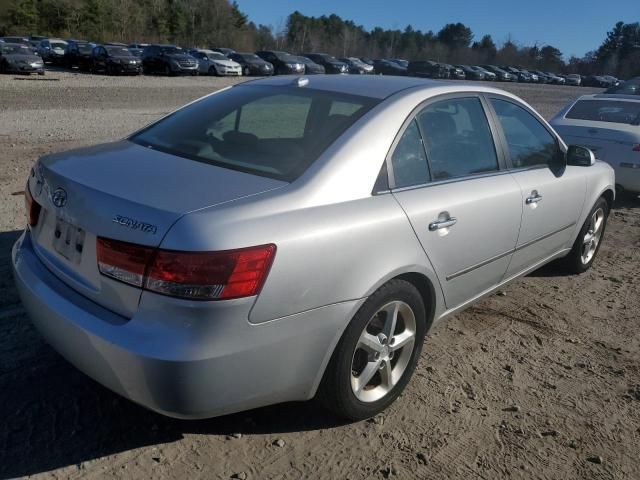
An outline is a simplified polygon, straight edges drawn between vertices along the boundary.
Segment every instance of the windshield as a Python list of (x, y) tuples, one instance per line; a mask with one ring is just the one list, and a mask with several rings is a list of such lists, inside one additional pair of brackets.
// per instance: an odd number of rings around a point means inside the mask
[(168, 46), (166, 47), (162, 47), (161, 46), (160, 51), (165, 54), (179, 54), (183, 53), (182, 49), (178, 47), (172, 46)]
[(65, 49), (66, 47), (66, 43), (62, 42), (58, 42), (52, 41), (50, 43), (51, 48), (54, 49)]
[(299, 177), (340, 135), (379, 101), (373, 98), (294, 87), (254, 86), (244, 85), (207, 97), (172, 114), (131, 137), (130, 140), (141, 145), (200, 162), (291, 182)]
[(252, 60), (256, 61), (258, 60), (262, 60), (261, 58), (254, 54), (238, 54), (238, 57), (245, 60), (246, 61)]
[(131, 56), (131, 53), (128, 48), (124, 47), (114, 46), (106, 46), (105, 48), (109, 54), (109, 55), (116, 56)]
[(3, 37), (4, 42), (8, 43), (12, 43), (28, 45), (29, 43), (26, 39), (14, 37)]
[(299, 62), (297, 58), (287, 53), (279, 52), (274, 52), (274, 55), (281, 61), (291, 63), (295, 63)]
[(206, 52), (206, 56), (207, 55), (209, 59), (214, 60), (228, 60), (230, 59), (221, 53), (217, 52)]
[(577, 102), (565, 116), (565, 118), (572, 119), (595, 121), (636, 125), (640, 124), (640, 102), (630, 101), (600, 100), (583, 100)]
[(84, 54), (89, 54), (92, 52), (93, 48), (94, 47), (90, 44), (78, 44), (78, 51)]
[(20, 45), (14, 45), (0, 44), (0, 51), (4, 54), (15, 54), (32, 55), (31, 51), (28, 47)]

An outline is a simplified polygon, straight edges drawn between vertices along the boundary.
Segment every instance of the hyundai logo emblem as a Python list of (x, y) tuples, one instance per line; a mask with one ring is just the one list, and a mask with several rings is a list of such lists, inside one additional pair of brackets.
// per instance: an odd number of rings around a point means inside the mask
[(67, 202), (67, 194), (65, 190), (61, 188), (58, 188), (52, 193), (51, 198), (52, 202), (56, 207), (61, 208), (65, 206)]

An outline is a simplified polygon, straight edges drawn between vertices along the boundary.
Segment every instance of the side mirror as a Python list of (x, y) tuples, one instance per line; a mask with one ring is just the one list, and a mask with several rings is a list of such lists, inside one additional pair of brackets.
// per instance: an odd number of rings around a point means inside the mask
[(576, 145), (569, 145), (566, 155), (567, 161), (567, 165), (578, 166), (591, 166), (595, 164), (595, 156), (593, 152), (589, 149), (585, 147)]

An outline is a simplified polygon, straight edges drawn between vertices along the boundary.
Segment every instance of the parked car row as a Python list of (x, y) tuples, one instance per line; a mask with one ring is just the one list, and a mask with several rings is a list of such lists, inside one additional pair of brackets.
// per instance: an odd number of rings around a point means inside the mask
[[(377, 59), (350, 57), (337, 58), (325, 53), (309, 52), (296, 55), (285, 51), (263, 50), (253, 53), (241, 53), (229, 48), (219, 47), (185, 49), (175, 45), (131, 43), (105, 43), (100, 45), (85, 40), (49, 38), (38, 36), (25, 37), (2, 37), (0, 43), (24, 46), (17, 51), (23, 56), (29, 50), (31, 54), (39, 56), (41, 62), (65, 67), (114, 75), (118, 74), (213, 75), (248, 76), (334, 74), (372, 74), (406, 76), (443, 79), (514, 82), (598, 87), (607, 88), (619, 85), (620, 81), (614, 77), (606, 75), (583, 76), (576, 74), (563, 75), (515, 66), (448, 64), (429, 60)], [(20, 68), (13, 68), (14, 61), (0, 62), (0, 71), (36, 71), (44, 75), (44, 68), (30, 66), (37, 60), (18, 60)]]

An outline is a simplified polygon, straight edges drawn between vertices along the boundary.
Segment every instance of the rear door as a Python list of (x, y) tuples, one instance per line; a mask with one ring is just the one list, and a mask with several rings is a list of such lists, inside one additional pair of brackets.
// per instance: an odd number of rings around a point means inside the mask
[(586, 177), (582, 168), (577, 166), (566, 166), (564, 151), (555, 135), (533, 112), (505, 97), (491, 96), (489, 102), (493, 109), (505, 146), (507, 160), (513, 176), (521, 188), (522, 194), (521, 202), (523, 210), (521, 227), (512, 261), (507, 272), (507, 277), (516, 274), (571, 245), (577, 227), (576, 222), (582, 210), (586, 192)]
[(520, 187), (506, 170), (500, 150), (496, 149), (493, 128), (485, 112), (483, 101), (478, 95), (445, 96), (429, 102), (413, 117), (408, 120), (389, 157), (388, 165), (393, 194), (406, 213), (439, 278), (448, 308), (456, 307), (491, 288), (501, 281), (509, 263), (517, 239), (522, 211)]

